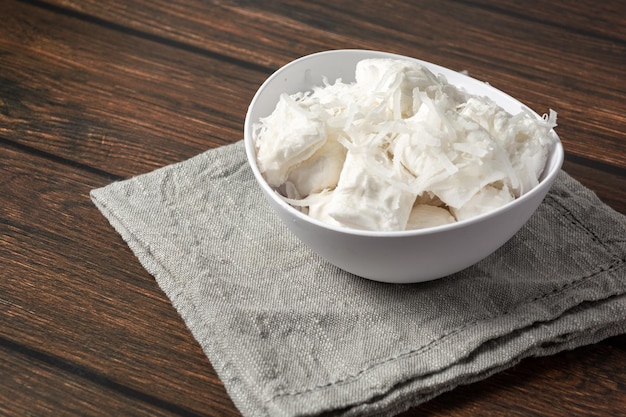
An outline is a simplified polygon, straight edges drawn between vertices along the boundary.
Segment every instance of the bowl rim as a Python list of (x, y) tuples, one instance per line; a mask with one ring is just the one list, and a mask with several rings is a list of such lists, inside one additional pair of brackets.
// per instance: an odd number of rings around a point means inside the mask
[(462, 78), (466, 78), (471, 82), (483, 83), (485, 88), (517, 103), (535, 117), (542, 118), (539, 114), (515, 98), (503, 91), (485, 82), (443, 66), (408, 56), (381, 51), (362, 49), (335, 49), (308, 54), (291, 61), (278, 69), (267, 78), (256, 91), (248, 107), (244, 122), (244, 145), (248, 163), (259, 186), (264, 190), (266, 195), (287, 211), (292, 216), (302, 221), (333, 232), (349, 235), (373, 237), (403, 237), (426, 236), (467, 227), (488, 220), (523, 204), (526, 200), (533, 199), (537, 195), (548, 191), (562, 167), (564, 159), (564, 152), (563, 145), (558, 134), (551, 128), (550, 133), (554, 140), (547, 159), (545, 168), (537, 185), (521, 196), (491, 211), (463, 220), (448, 224), (418, 229), (394, 231), (380, 231), (364, 230), (329, 224), (311, 217), (288, 204), (278, 192), (269, 185), (259, 170), (256, 158), (256, 150), (252, 134), (253, 125), (259, 120), (252, 120), (252, 111), (266, 88), (286, 70), (305, 61), (324, 55), (350, 53), (372, 53), (381, 57), (412, 60), (428, 66), (431, 71), (435, 70), (454, 71)]

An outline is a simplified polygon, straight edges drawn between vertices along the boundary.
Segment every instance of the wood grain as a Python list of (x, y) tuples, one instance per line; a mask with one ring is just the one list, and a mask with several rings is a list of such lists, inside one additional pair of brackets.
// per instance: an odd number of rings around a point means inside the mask
[(626, 214), (626, 192), (622, 192), (626, 189), (626, 173), (622, 170), (605, 170), (605, 166), (593, 167), (588, 160), (581, 160), (574, 158), (568, 158), (564, 161), (563, 170), (571, 175), (585, 186), (591, 189), (603, 202), (622, 214)]
[[(73, 161), (106, 171), (117, 176), (127, 176), (150, 170), (167, 163), (185, 159), (210, 148), (241, 139), (245, 110), (257, 87), (267, 75), (208, 57), (147, 40), (139, 39), (76, 19), (18, 3), (7, 2), (0, 3), (0, 13), (7, 16), (0, 28), (0, 46), (3, 50), (3, 71), (0, 81), (0, 93), (3, 98), (3, 106), (0, 112), (0, 134), (6, 139)], [(54, 19), (54, 27), (45, 24)]]
[(620, 42), (626, 41), (626, 14), (624, 14), (624, 3), (619, 1), (608, 1), (592, 4), (583, 0), (578, 0), (566, 2), (521, 2), (513, 0), (504, 0), (496, 2), (485, 0), (471, 0), (465, 2), (473, 5), (499, 11), (505, 14), (511, 14), (552, 26), (565, 29), (569, 32), (575, 32), (611, 41)]
[[(4, 373), (0, 395), (0, 414), (8, 416), (45, 415), (66, 415), (99, 416), (105, 411), (110, 415), (134, 415), (171, 416), (182, 415), (181, 410), (162, 401), (155, 404), (149, 401), (142, 401), (127, 391), (117, 389), (114, 383), (105, 384), (103, 378), (93, 380), (92, 375), (79, 375), (79, 369), (73, 365), (66, 365), (59, 361), (5, 342), (0, 348), (0, 368)], [(10, 357), (11, 364), (7, 363)]]
[[(612, 415), (623, 406), (623, 393), (626, 388), (626, 379), (623, 366), (617, 374), (604, 360), (605, 355), (616, 355), (623, 364), (626, 359), (626, 352), (616, 347), (595, 345), (584, 347), (546, 358), (534, 358), (525, 360), (516, 366), (481, 382), (458, 388), (406, 413), (405, 417), (413, 415), (428, 416), (448, 416), (453, 417), (469, 415), (514, 416), (551, 416), (558, 417), (581, 416), (603, 416)], [(483, 404), (491, 405), (486, 413)]]
[[(552, 107), (560, 113), (558, 131), (567, 152), (564, 169), (617, 211), (626, 214), (626, 82), (626, 3), (615, 0), (598, 3), (579, 1), (526, 2), (478, 0), (425, 0), (418, 3), (374, 0), (332, 2), (179, 0), (175, 1), (77, 0), (17, 1), (0, 1), (0, 309), (0, 415), (76, 415), (239, 416), (215, 371), (165, 295), (88, 198), (89, 190), (193, 156), (203, 151), (240, 140), (246, 109), (257, 87), (274, 70), (298, 56), (326, 49), (365, 48), (401, 53), (461, 70), (502, 89), (541, 113)], [(440, 416), (553, 416), (619, 415), (626, 401), (626, 339), (626, 335), (545, 358), (532, 358), (478, 383), (456, 389), (401, 415)]]
[[(88, 191), (107, 182), (104, 178), (51, 161), (47, 161), (4, 147), (0, 156), (0, 190), (3, 196), (2, 217), (0, 224), (0, 262), (3, 278), (0, 283), (2, 325), (0, 338), (27, 350), (63, 363), (72, 364), (77, 373), (87, 373), (91, 379), (107, 381), (123, 391), (138, 392), (176, 408), (198, 412), (209, 409), (233, 408), (222, 386), (199, 347), (151, 276), (142, 268), (118, 236), (89, 200)], [(222, 393), (221, 397), (196, 396), (188, 397), (187, 393), (198, 389)], [(40, 219), (51, 218), (56, 220), (42, 223)]]
[[(6, 383), (8, 399), (22, 392), (27, 367), (31, 366), (37, 380), (46, 381), (55, 366), (63, 371), (59, 378), (68, 378), (70, 387), (101, 384), (117, 396), (129, 397), (131, 402), (118, 404), (121, 410), (132, 410), (129, 404), (144, 402), (183, 415), (237, 415), (219, 379), (155, 282), (138, 264), (128, 249), (88, 200), (87, 190), (105, 184), (106, 179), (51, 161), (41, 165), (41, 160), (4, 146), (0, 161), (2, 183), (0, 191), (6, 197), (0, 229), (0, 259), (12, 261), (2, 265), (4, 279), (0, 283), (2, 316), (11, 320), (3, 324), (0, 340), (11, 349), (24, 352), (18, 362), (3, 362), (0, 375), (15, 375)], [(465, 415), (469, 406), (480, 410), (483, 401), (490, 402), (493, 396), (507, 394), (509, 401), (482, 415), (497, 415), (516, 402), (520, 413), (535, 412), (551, 405), (550, 390), (544, 398), (536, 394), (532, 403), (524, 400), (526, 394), (550, 385), (555, 392), (565, 391), (574, 409), (591, 393), (606, 385), (605, 398), (620, 401), (624, 373), (615, 373), (615, 364), (626, 362), (626, 352), (615, 348), (608, 342), (580, 349), (579, 357), (565, 352), (547, 359), (526, 360), (525, 364), (473, 386), (461, 388), (439, 399), (404, 414), (423, 413), (434, 416)], [(80, 410), (82, 395), (64, 396), (63, 408), (58, 408), (59, 397), (45, 389), (45, 382), (40, 387), (51, 399), (37, 404), (44, 410)], [(45, 217), (47, 213), (55, 213), (56, 222), (43, 224), (37, 220)], [(67, 326), (67, 310), (59, 306), (71, 306), (72, 326)], [(571, 409), (558, 406), (563, 415), (576, 415)], [(86, 222), (95, 233), (85, 234), (83, 228)], [(591, 177), (607, 180), (600, 171)], [(603, 402), (603, 406), (610, 411), (612, 402)], [(570, 384), (573, 379), (578, 388), (572, 390)], [(68, 192), (73, 198), (58, 198)], [(31, 190), (27, 195), (21, 191), (27, 187)], [(211, 396), (199, 394), (210, 391)]]
[[(324, 49), (347, 48), (378, 49), (413, 56), (469, 73), (509, 93), (540, 113), (555, 108), (561, 117), (560, 129), (567, 151), (576, 155), (589, 155), (614, 166), (624, 167), (623, 144), (615, 133), (626, 131), (626, 118), (622, 111), (626, 85), (623, 81), (623, 69), (626, 65), (626, 41), (593, 37), (580, 31), (585, 19), (572, 22), (559, 17), (559, 26), (531, 15), (510, 12), (506, 7), (475, 7), (471, 2), (439, 1), (423, 1), (418, 8), (406, 2), (363, 1), (356, 7), (351, 2), (318, 5), (310, 2), (246, 2), (230, 3), (189, 1), (183, 6), (173, 7), (166, 3), (150, 3), (114, 1), (103, 4), (93, 1), (60, 0), (55, 4), (113, 23), (208, 50), (224, 52), (240, 57), (242, 49), (246, 49), (246, 56), (255, 64), (276, 68), (299, 56)], [(623, 1), (604, 2), (605, 18), (619, 27), (626, 12)], [(568, 14), (595, 15), (595, 4), (579, 1), (575, 6), (564, 6)], [(155, 26), (149, 18), (152, 14), (160, 16), (163, 24)], [(526, 2), (524, 7), (541, 10), (543, 3), (533, 6)], [(250, 41), (262, 40), (251, 48)], [(238, 30), (241, 25), (246, 27), (245, 33)]]

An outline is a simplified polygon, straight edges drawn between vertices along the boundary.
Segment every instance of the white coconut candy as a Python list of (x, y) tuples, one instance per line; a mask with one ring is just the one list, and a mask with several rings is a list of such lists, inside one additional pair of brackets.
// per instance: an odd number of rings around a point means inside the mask
[(283, 94), (280, 98), (275, 110), (269, 117), (262, 119), (260, 124), (256, 126), (255, 138), (259, 168), (271, 186), (278, 187), (286, 181), (289, 171), (296, 165), (307, 159), (326, 142), (326, 138), (324, 122), (319, 113), (314, 113), (303, 107), (293, 97)]
[(458, 221), (469, 219), (476, 216), (490, 212), (498, 208), (515, 199), (514, 195), (510, 191), (507, 187), (499, 188), (489, 185), (482, 188), (465, 204), (460, 209), (450, 208), (450, 211)]
[(439, 226), (456, 222), (455, 218), (446, 208), (425, 204), (416, 204), (412, 209), (406, 226), (406, 230), (420, 229)]
[(361, 155), (348, 151), (344, 166), (338, 185), (332, 193), (332, 198), (328, 204), (328, 215), (344, 226), (364, 230), (395, 231), (404, 230), (415, 198), (414, 194), (399, 189), (385, 179), (371, 174), (367, 168)]
[(269, 117), (262, 119), (254, 131), (259, 167), (269, 183), (285, 196), (287, 201), (313, 217), (336, 225), (369, 230), (400, 230), (445, 224), (451, 220), (463, 220), (492, 210), (527, 192), (537, 184), (544, 168), (553, 138), (549, 133), (556, 124), (556, 113), (552, 111), (540, 121), (525, 110), (516, 115), (509, 114), (486, 97), (473, 96), (448, 83), (443, 76), (436, 76), (423, 66), (407, 60), (372, 59), (359, 62), (355, 68), (356, 82), (348, 84), (338, 80), (333, 84), (326, 82), (310, 92), (281, 97), (276, 109)]

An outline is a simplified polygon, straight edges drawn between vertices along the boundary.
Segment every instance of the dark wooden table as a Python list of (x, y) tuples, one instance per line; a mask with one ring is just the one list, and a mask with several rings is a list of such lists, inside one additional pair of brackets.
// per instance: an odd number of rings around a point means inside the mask
[[(617, 211), (626, 214), (626, 3), (620, 0), (598, 2), (486, 0), (374, 1), (254, 1), (3, 0), (0, 5), (0, 414), (14, 416), (82, 415), (239, 416), (206, 357), (162, 291), (87, 197), (91, 189), (189, 158), (205, 150), (240, 140), (246, 108), (259, 84), (272, 72), (294, 58), (320, 50), (344, 48), (378, 49), (408, 55), (460, 70), (504, 90), (540, 113), (552, 108), (559, 113), (559, 132), (566, 151), (565, 170), (591, 189)], [(482, 382), (454, 390), (404, 414), (429, 416), (572, 415), (617, 415), (626, 413), (626, 336), (544, 358), (533, 358)]]

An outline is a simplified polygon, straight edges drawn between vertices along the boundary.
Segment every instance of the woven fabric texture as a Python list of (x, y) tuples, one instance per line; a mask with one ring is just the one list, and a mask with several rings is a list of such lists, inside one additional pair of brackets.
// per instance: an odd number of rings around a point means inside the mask
[(626, 331), (626, 217), (605, 206), (595, 195), (563, 171), (535, 215), (522, 230), (494, 254), (460, 273), (435, 281), (411, 285), (384, 284), (362, 279), (327, 264), (292, 235), (265, 202), (248, 166), (242, 141), (154, 171), (91, 191), (93, 201), (160, 285), (214, 366), (234, 402), (244, 416), (317, 416), (393, 415), (462, 384), (470, 383), (505, 369), (528, 356), (546, 355), (592, 343)]

